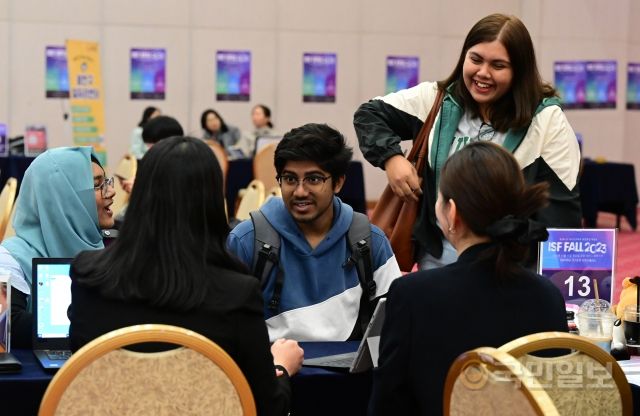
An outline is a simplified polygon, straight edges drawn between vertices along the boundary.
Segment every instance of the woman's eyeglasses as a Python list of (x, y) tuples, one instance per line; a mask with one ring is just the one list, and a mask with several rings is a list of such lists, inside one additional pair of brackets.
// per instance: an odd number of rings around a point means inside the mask
[(114, 177), (108, 177), (110, 178), (105, 178), (103, 182), (98, 185), (93, 186), (95, 191), (101, 190), (101, 196), (105, 199), (109, 191), (107, 191), (109, 187), (113, 188), (114, 186)]

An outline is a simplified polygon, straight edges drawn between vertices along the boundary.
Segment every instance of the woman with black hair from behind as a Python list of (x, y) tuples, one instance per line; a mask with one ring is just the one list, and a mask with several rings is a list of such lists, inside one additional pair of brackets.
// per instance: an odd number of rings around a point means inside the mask
[(548, 183), (526, 185), (517, 161), (506, 149), (489, 142), (476, 142), (468, 145), (448, 158), (441, 171), (440, 186), (435, 209), (441, 230), (458, 253), (457, 261), (444, 267), (416, 272), (393, 282), (388, 293), (385, 321), (381, 335), (379, 365), (374, 372), (374, 381), (369, 410), (372, 415), (442, 415), (443, 390), (448, 369), (459, 354), (481, 346), (498, 347), (521, 336), (544, 331), (567, 331), (564, 300), (560, 292), (551, 282), (521, 266), (531, 242), (547, 239), (547, 231), (542, 225), (529, 219), (531, 214), (544, 206), (548, 197)]
[(278, 339), (269, 350), (269, 340), (262, 310), (263, 304), (259, 282), (226, 251), (226, 240), (229, 230), (225, 215), (221, 169), (212, 151), (202, 140), (186, 137), (172, 137), (159, 142), (148, 151), (137, 175), (127, 214), (118, 239), (105, 250), (80, 253), (72, 264), (72, 300), (69, 310), (71, 348), (76, 350), (95, 338), (110, 331), (131, 325), (151, 323), (175, 325), (195, 331), (214, 341), (231, 356), (243, 372), (251, 387), (259, 415), (287, 414), (291, 396), (288, 378), (300, 369), (303, 352), (295, 341)]

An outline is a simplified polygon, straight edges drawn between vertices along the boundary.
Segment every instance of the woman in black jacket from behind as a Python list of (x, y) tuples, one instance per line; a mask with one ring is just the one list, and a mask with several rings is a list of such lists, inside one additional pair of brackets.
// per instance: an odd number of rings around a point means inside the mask
[(236, 362), (249, 382), (256, 402), (258, 415), (287, 414), (291, 397), (288, 376), (297, 372), (301, 365), (302, 351), (295, 341), (277, 340), (269, 350), (269, 340), (262, 313), (263, 305), (258, 279), (247, 274), (246, 269), (227, 253), (225, 243), (229, 229), (225, 216), (221, 170), (213, 153), (202, 140), (186, 137), (173, 137), (159, 142), (146, 153), (144, 163), (138, 171), (126, 218), (117, 241), (104, 250), (80, 253), (72, 265), (72, 301), (69, 309), (71, 346), (75, 351), (95, 338), (110, 331), (131, 325), (153, 323), (175, 325), (198, 332), (220, 345)]

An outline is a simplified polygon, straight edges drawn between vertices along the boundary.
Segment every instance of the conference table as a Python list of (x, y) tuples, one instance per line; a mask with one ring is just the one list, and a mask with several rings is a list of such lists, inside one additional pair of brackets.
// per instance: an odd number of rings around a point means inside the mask
[(586, 226), (592, 228), (596, 227), (598, 211), (610, 212), (616, 214), (617, 220), (617, 227), (620, 228), (620, 217), (624, 216), (633, 230), (637, 230), (637, 216), (638, 194), (636, 185), (634, 165), (630, 164), (608, 162), (600, 163), (587, 159), (583, 163), (580, 187), (582, 210)]
[[(321, 368), (303, 367), (300, 372), (291, 378), (293, 399), (291, 412), (292, 416), (301, 415), (308, 416), (323, 415), (365, 415), (371, 389), (372, 371), (358, 374), (350, 374), (343, 370), (335, 371)], [(21, 362), (23, 367), (21, 373), (11, 374), (0, 374), (0, 415), (23, 416), (36, 415), (43, 395), (53, 375), (44, 371), (36, 360), (31, 350), (15, 349), (11, 351)], [(357, 350), (358, 342), (322, 342), (320, 343), (300, 343), (305, 351), (305, 357), (312, 358), (319, 356), (353, 351)]]

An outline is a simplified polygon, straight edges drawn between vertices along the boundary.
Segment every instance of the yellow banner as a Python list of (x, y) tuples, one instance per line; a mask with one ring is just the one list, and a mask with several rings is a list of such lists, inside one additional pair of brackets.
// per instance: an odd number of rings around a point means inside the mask
[(71, 119), (73, 143), (77, 145), (93, 146), (96, 154), (104, 166), (106, 166), (106, 150), (104, 146), (104, 111), (103, 92), (101, 76), (101, 66), (99, 50), (99, 44), (94, 42), (75, 40), (67, 40), (66, 45), (69, 81), (69, 94), (71, 110)]

